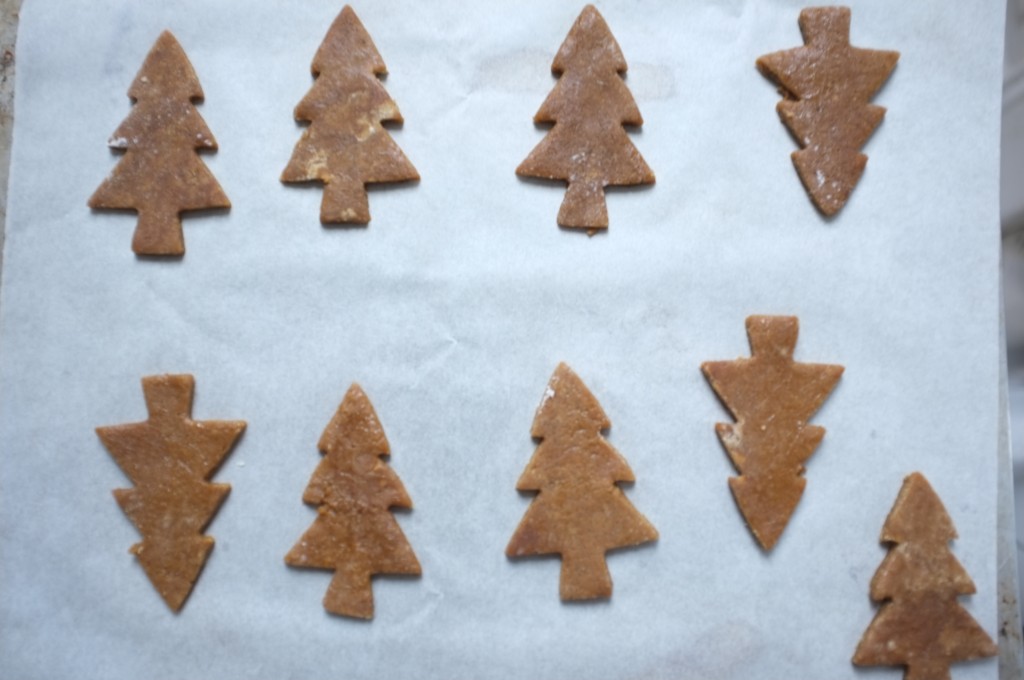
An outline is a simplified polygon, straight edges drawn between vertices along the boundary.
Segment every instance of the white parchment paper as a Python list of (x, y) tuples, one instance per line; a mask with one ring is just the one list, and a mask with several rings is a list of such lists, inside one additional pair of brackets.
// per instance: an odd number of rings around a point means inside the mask
[[(419, 184), (371, 190), (369, 228), (325, 229), (317, 221), (321, 190), (282, 186), (277, 179), (301, 133), (291, 111), (310, 86), (309, 62), (341, 5), (337, 2), (166, 0), (161, 2), (29, 0), (20, 19), (15, 130), (0, 325), (0, 676), (12, 678), (425, 678), (900, 678), (900, 669), (860, 672), (848, 661), (875, 612), (867, 587), (885, 552), (877, 537), (905, 474), (919, 469), (931, 480), (961, 533), (951, 547), (977, 583), (978, 593), (960, 601), (993, 637), (996, 633), (996, 483), (998, 328), (998, 136), (1003, 9), (1000, 2), (852, 0), (854, 45), (902, 52), (896, 71), (875, 100), (889, 112), (867, 147), (868, 169), (845, 209), (832, 221), (818, 216), (788, 158), (796, 146), (774, 112), (779, 94), (753, 67), (757, 55), (800, 45), (798, 1), (599, 1), (630, 65), (627, 80), (646, 122), (632, 138), (658, 177), (653, 188), (609, 192), (610, 231), (592, 238), (555, 226), (562, 187), (519, 180), (512, 171), (544, 134), (530, 120), (554, 84), (549, 63), (583, 5), (546, 2), (373, 1), (354, 6), (390, 69), (385, 84), (407, 120), (393, 135), (423, 177)], [(586, 381), (614, 423), (607, 438), (628, 459), (638, 479), (626, 495), (661, 531), (658, 543), (608, 556), (616, 590), (608, 603), (564, 604), (558, 600), (558, 559), (507, 561), (503, 549), (530, 500), (513, 488), (531, 453), (530, 422), (552, 370), (563, 359)], [(171, 614), (127, 551), (138, 535), (109, 493), (129, 483), (93, 434), (95, 426), (143, 420), (142, 375), (182, 372), (196, 376), (196, 419), (245, 419), (249, 429), (215, 478), (234, 489), (209, 529), (217, 545), (184, 611)], [(847, 373), (815, 419), (828, 433), (808, 465), (806, 493), (775, 551), (763, 554), (743, 524), (725, 483), (733, 471), (712, 426), (728, 417), (699, 373), (700, 362), (748, 355), (743, 319), (754, 313), (799, 315), (798, 360), (844, 364)], [(376, 618), (366, 623), (328, 616), (320, 606), (330, 573), (286, 569), (282, 556), (316, 516), (300, 497), (317, 462), (317, 438), (352, 381), (364, 385), (391, 441), (392, 461), (416, 505), (398, 518), (423, 565), (422, 579), (375, 579)], [(230, 212), (185, 219), (186, 257), (180, 261), (139, 261), (130, 251), (133, 215), (89, 212), (85, 200), (117, 162), (104, 143), (130, 109), (126, 90), (154, 40), (164, 28), (176, 33), (206, 90), (201, 112), (221, 146), (205, 159), (234, 204)], [(996, 678), (994, 659), (956, 666), (957, 679)]]

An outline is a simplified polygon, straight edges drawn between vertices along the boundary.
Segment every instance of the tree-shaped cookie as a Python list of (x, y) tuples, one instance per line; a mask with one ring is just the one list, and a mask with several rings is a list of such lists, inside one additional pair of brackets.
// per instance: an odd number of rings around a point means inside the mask
[(817, 208), (828, 217), (841, 210), (862, 175), (868, 157), (859, 152), (885, 116), (885, 108), (869, 103), (892, 72), (899, 57), (899, 52), (860, 49), (850, 45), (850, 10), (845, 7), (820, 7), (802, 9), (799, 23), (805, 46), (763, 55), (756, 62), (759, 71), (778, 85), (784, 98), (777, 106), (778, 115), (802, 148), (791, 155), (801, 180)]
[(702, 369), (712, 388), (736, 420), (735, 424), (718, 423), (715, 430), (740, 476), (729, 478), (730, 489), (754, 536), (765, 550), (771, 550), (787, 524), (805, 488), (804, 465), (824, 437), (825, 429), (808, 422), (832, 391), (843, 372), (843, 366), (794, 362), (793, 356), (798, 334), (798, 320), (794, 317), (752, 316), (745, 321), (752, 352), (751, 358), (703, 363)]
[(904, 665), (906, 680), (949, 680), (951, 663), (996, 655), (998, 649), (990, 637), (958, 602), (958, 596), (976, 593), (975, 585), (964, 568), (949, 550), (948, 543), (957, 537), (955, 528), (941, 501), (923, 475), (915, 472), (905, 479), (895, 503), (884, 524), (881, 540), (890, 545), (889, 551), (873, 577), (870, 587), (870, 598), (883, 604), (861, 639), (852, 661), (859, 666)]
[(295, 119), (310, 123), (296, 145), (291, 158), (280, 179), (284, 183), (321, 181), (324, 186), (320, 217), (323, 224), (368, 224), (370, 216), (365, 185), (371, 183), (392, 183), (419, 179), (418, 173), (384, 127), (383, 122), (403, 122), (401, 114), (378, 78), (388, 72), (373, 42), (351, 7), (345, 6), (330, 28), (312, 63), (312, 73), (316, 79), (311, 89), (294, 110)]
[(230, 207), (230, 202), (217, 181), (197, 153), (198, 149), (213, 150), (218, 147), (215, 139), (192, 102), (202, 101), (203, 92), (193, 68), (179, 44), (170, 32), (166, 31), (158, 38), (127, 93), (134, 104), (130, 114), (107, 142), (112, 149), (125, 151), (123, 157), (89, 200), (88, 205), (95, 209), (122, 209), (138, 211), (138, 221), (132, 243), (132, 250), (139, 255), (181, 256), (185, 251), (180, 214), (185, 211)]
[(609, 225), (604, 187), (649, 184), (655, 181), (654, 175), (626, 133), (623, 125), (640, 126), (643, 120), (635, 102), (621, 75), (628, 69), (619, 46), (600, 13), (591, 5), (587, 5), (577, 19), (554, 59), (552, 70), (560, 79), (535, 116), (535, 123), (554, 123), (553, 127), (516, 170), (517, 175), (567, 181), (568, 187), (558, 215), (558, 224), (563, 227), (586, 229), (590, 234)]
[(334, 574), (323, 601), (325, 609), (334, 614), (367, 619), (372, 618), (374, 611), (371, 577), (376, 574), (421, 574), (421, 566), (389, 507), (412, 508), (412, 503), (400, 479), (381, 458), (390, 452), (387, 439), (371, 403), (359, 385), (353, 383), (321, 437), (318, 446), (323, 456), (303, 495), (303, 501), (318, 508), (316, 520), (286, 555), (285, 561), (290, 566), (334, 570)]
[(625, 459), (602, 437), (602, 432), (610, 428), (610, 422), (596, 399), (574, 372), (563, 362), (555, 369), (535, 416), (531, 433), (540, 443), (517, 484), (517, 490), (538, 492), (507, 546), (506, 553), (509, 558), (548, 554), (561, 554), (560, 596), (564, 600), (580, 600), (610, 597), (613, 586), (604, 555), (609, 550), (657, 540), (659, 534), (646, 518), (636, 510), (616, 482), (634, 482), (634, 475)]
[(191, 375), (144, 376), (142, 384), (149, 417), (145, 422), (96, 428), (100, 439), (119, 466), (134, 484), (134, 488), (114, 490), (115, 499), (142, 536), (142, 541), (131, 548), (152, 583), (170, 608), (178, 612), (188, 596), (214, 544), (214, 538), (201, 534), (231, 490), (229, 485), (208, 482), (246, 426), (244, 421), (195, 421), (191, 419), (194, 380)]

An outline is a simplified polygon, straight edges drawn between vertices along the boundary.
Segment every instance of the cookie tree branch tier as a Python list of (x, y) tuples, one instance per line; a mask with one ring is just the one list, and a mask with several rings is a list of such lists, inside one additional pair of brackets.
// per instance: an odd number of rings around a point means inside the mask
[(800, 14), (799, 25), (805, 42), (804, 46), (762, 56), (756, 62), (758, 69), (779, 86), (783, 99), (777, 106), (778, 115), (802, 148), (791, 155), (799, 176), (816, 207), (827, 216), (835, 215), (844, 205), (863, 173), (868, 157), (859, 152), (884, 118), (885, 109), (869, 102), (889, 77), (899, 58), (899, 52), (862, 49), (851, 46), (849, 37), (851, 13), (846, 7), (805, 8)]
[(578, 17), (554, 59), (552, 70), (560, 79), (533, 119), (536, 123), (554, 123), (553, 128), (516, 170), (517, 175), (554, 180), (566, 180), (568, 187), (557, 219), (561, 227), (586, 229), (590, 234), (609, 226), (604, 187), (649, 184), (655, 181), (654, 175), (626, 133), (623, 125), (640, 126), (643, 120), (635, 102), (621, 75), (627, 71), (627, 65), (617, 42), (597, 9), (588, 4)]
[(702, 369), (712, 388), (736, 420), (734, 424), (718, 423), (715, 431), (740, 475), (729, 479), (729, 486), (740, 509), (756, 539), (766, 551), (773, 548), (789, 520), (805, 488), (804, 465), (824, 437), (826, 429), (807, 423), (834, 389), (843, 372), (843, 366), (794, 362), (793, 356), (798, 334), (797, 317), (751, 316), (745, 322), (753, 356), (746, 360), (704, 362)]
[(331, 570), (335, 572), (324, 599), (324, 606), (330, 613), (365, 619), (372, 618), (374, 611), (371, 577), (375, 574), (397, 574), (420, 575), (421, 566), (389, 507), (412, 508), (412, 503), (400, 479), (381, 457), (389, 455), (389, 444), (371, 403), (359, 385), (353, 383), (321, 437), (318, 446), (323, 456), (303, 495), (303, 502), (318, 507), (318, 517), (285, 557), (287, 565)]
[(96, 428), (97, 433), (110, 454), (135, 486), (130, 489), (116, 489), (113, 493), (119, 505), (140, 532), (143, 540), (131, 548), (149, 578), (169, 607), (176, 611), (184, 604), (214, 544), (214, 539), (201, 533), (211, 520), (230, 491), (230, 485), (208, 482), (245, 428), (243, 421), (195, 421), (191, 419), (194, 380), (191, 375), (146, 376), (142, 381), (149, 417), (145, 422)]
[(535, 415), (531, 433), (540, 443), (517, 484), (517, 490), (538, 492), (508, 544), (506, 553), (509, 558), (548, 554), (561, 554), (560, 592), (562, 600), (581, 600), (610, 597), (613, 586), (604, 555), (610, 549), (636, 545), (658, 539), (658, 533), (646, 518), (635, 509), (616, 482), (634, 482), (634, 476), (627, 462), (600, 434), (610, 427), (610, 422), (595, 398), (575, 373), (563, 362), (555, 370)]
[(312, 63), (312, 73), (316, 79), (311, 89), (294, 110), (295, 120), (309, 122), (281, 176), (281, 181), (287, 183), (320, 181), (325, 185), (319, 218), (323, 224), (366, 224), (371, 221), (365, 184), (400, 182), (419, 179), (418, 173), (384, 127), (383, 122), (401, 123), (403, 119), (395, 102), (391, 99), (378, 77), (388, 71), (373, 42), (351, 7), (345, 6), (330, 28)]
[(215, 150), (218, 144), (192, 102), (203, 100), (203, 92), (193, 68), (181, 47), (171, 33), (165, 31), (158, 39), (146, 58), (128, 93), (134, 105), (130, 113), (108, 142), (111, 148), (124, 151), (124, 156), (87, 202), (91, 208), (136, 210), (138, 221), (131, 247), (138, 255), (181, 256), (185, 251), (180, 214), (185, 211), (230, 207), (230, 202), (217, 181), (196, 152), (201, 149)]
[(949, 550), (948, 543), (957, 537), (955, 528), (941, 501), (923, 475), (915, 472), (906, 478), (893, 507), (884, 524), (881, 540), (891, 545), (889, 551), (873, 577), (870, 587), (870, 598), (883, 604), (864, 634), (853, 657), (853, 663), (860, 666), (905, 665), (905, 680), (949, 680), (951, 663), (996, 655), (998, 650), (990, 637), (957, 601), (958, 596), (974, 594), (977, 588), (964, 568)]

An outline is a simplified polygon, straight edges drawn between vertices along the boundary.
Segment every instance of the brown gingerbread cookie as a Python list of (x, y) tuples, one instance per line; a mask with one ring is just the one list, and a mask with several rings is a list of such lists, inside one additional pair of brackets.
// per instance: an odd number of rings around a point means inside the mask
[(334, 614), (367, 619), (372, 618), (374, 611), (371, 577), (376, 574), (420, 575), (421, 567), (403, 532), (389, 509), (393, 507), (412, 508), (412, 503), (400, 479), (381, 458), (390, 454), (388, 441), (370, 401), (358, 384), (353, 384), (317, 444), (323, 456), (303, 495), (303, 502), (318, 507), (318, 517), (284, 558), (290, 566), (333, 570), (334, 574), (323, 601), (325, 609)]
[(650, 184), (655, 181), (654, 175), (626, 133), (623, 125), (640, 126), (643, 120), (634, 100), (622, 77), (628, 67), (619, 46), (601, 15), (593, 5), (587, 5), (577, 19), (555, 57), (551, 69), (560, 79), (535, 116), (535, 124), (554, 123), (553, 127), (516, 170), (517, 175), (568, 182), (568, 187), (558, 215), (558, 224), (563, 227), (586, 229), (590, 235), (609, 226), (604, 187)]
[(197, 150), (215, 150), (218, 144), (192, 102), (203, 100), (203, 92), (191, 63), (172, 33), (165, 31), (158, 39), (146, 58), (128, 93), (134, 105), (129, 115), (108, 141), (110, 148), (125, 151), (121, 160), (87, 202), (90, 208), (134, 210), (138, 212), (138, 221), (131, 247), (136, 254), (151, 256), (182, 256), (185, 252), (180, 214), (186, 211), (230, 207), (230, 202), (217, 181), (198, 155)]
[(869, 102), (890, 76), (900, 56), (898, 52), (862, 49), (851, 46), (849, 38), (851, 12), (847, 7), (818, 7), (802, 9), (799, 24), (805, 42), (804, 46), (765, 55), (756, 60), (757, 69), (777, 84), (784, 98), (777, 106), (778, 115), (802, 148), (791, 155), (799, 176), (816, 207), (827, 216), (835, 215), (844, 205), (863, 172), (868, 158), (860, 150), (881, 122), (885, 113), (884, 108)]
[(610, 426), (610, 422), (596, 399), (579, 378), (565, 363), (555, 369), (535, 416), (530, 434), (541, 441), (517, 484), (517, 490), (538, 492), (507, 546), (506, 555), (511, 558), (548, 554), (561, 554), (560, 596), (564, 600), (580, 600), (611, 597), (612, 583), (605, 557), (607, 550), (641, 544), (658, 539), (657, 530), (628, 500), (617, 482), (634, 482), (634, 475), (625, 459), (601, 436)]
[(402, 123), (403, 119), (395, 102), (390, 97), (378, 77), (387, 73), (386, 67), (372, 40), (352, 9), (346, 5), (333, 23), (312, 62), (314, 85), (294, 110), (296, 120), (309, 123), (281, 176), (282, 183), (323, 182), (324, 188), (320, 217), (323, 224), (366, 224), (371, 221), (365, 184), (401, 182), (420, 179), (417, 172), (382, 124), (386, 122)]
[(870, 583), (870, 598), (882, 604), (859, 644), (852, 660), (858, 666), (906, 666), (905, 680), (949, 680), (951, 663), (993, 656), (999, 651), (991, 638), (957, 600), (959, 596), (976, 593), (975, 585), (964, 568), (949, 550), (948, 543), (957, 537), (957, 532), (941, 501), (923, 475), (916, 472), (906, 478), (883, 528), (881, 541), (890, 545), (889, 551)]
[(825, 430), (808, 422), (834, 388), (843, 373), (843, 366), (794, 362), (793, 355), (798, 333), (797, 317), (751, 316), (745, 321), (753, 356), (746, 360), (705, 362), (701, 367), (712, 388), (736, 420), (734, 424), (718, 423), (715, 430), (740, 476), (729, 478), (729, 485), (737, 504), (756, 539), (765, 550), (771, 550), (787, 524), (805, 488), (804, 466), (824, 436)]
[(194, 378), (190, 375), (161, 375), (142, 378), (142, 383), (149, 416), (145, 422), (96, 428), (96, 432), (115, 461), (134, 484), (134, 488), (114, 490), (115, 499), (143, 537), (131, 550), (170, 609), (178, 611), (190, 593), (214, 544), (214, 538), (201, 534), (231, 490), (229, 485), (208, 482), (247, 425), (242, 421), (195, 421), (191, 419)]

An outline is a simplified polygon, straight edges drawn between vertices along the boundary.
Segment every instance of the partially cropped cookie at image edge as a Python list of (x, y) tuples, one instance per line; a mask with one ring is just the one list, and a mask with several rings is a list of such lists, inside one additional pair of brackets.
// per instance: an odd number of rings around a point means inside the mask
[(860, 641), (852, 660), (856, 666), (904, 666), (907, 680), (949, 680), (951, 664), (994, 656), (999, 650), (991, 638), (957, 599), (962, 596), (975, 594), (976, 586), (966, 570), (951, 552), (949, 542), (957, 538), (957, 531), (941, 500), (922, 473), (915, 472), (906, 477), (883, 527), (881, 541), (887, 545), (888, 552), (871, 580), (870, 597), (881, 605)]

